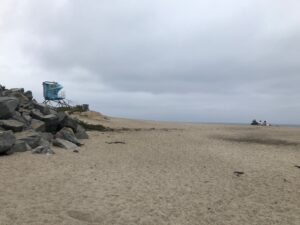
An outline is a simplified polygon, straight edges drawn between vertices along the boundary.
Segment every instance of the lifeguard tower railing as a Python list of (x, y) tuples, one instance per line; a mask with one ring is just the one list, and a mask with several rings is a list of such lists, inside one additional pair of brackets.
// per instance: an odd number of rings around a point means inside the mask
[(70, 105), (66, 102), (65, 98), (65, 94), (62, 92), (61, 91), (63, 88), (63, 86), (56, 82), (46, 81), (44, 82), (43, 83), (43, 91), (44, 99), (45, 99), (43, 103), (44, 103), (52, 107), (67, 107)]

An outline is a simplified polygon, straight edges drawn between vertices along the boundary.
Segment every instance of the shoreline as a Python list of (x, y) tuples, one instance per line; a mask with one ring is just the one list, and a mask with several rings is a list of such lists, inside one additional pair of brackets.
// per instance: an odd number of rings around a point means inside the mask
[[(103, 117), (119, 119), (127, 120), (132, 121), (139, 121), (159, 123), (171, 123), (186, 124), (213, 125), (234, 125), (241, 126), (254, 126), (250, 124), (251, 122), (249, 119), (249, 123), (243, 122), (212, 122), (194, 121), (185, 121), (167, 120), (163, 120), (149, 119), (137, 118), (139, 119), (127, 117), (113, 116), (104, 116), (103, 114)], [(300, 124), (295, 124), (275, 123), (271, 123), (271, 127), (296, 127), (296, 128), (300, 127)], [(98, 113), (96, 111), (92, 111), (90, 112), (94, 112)]]

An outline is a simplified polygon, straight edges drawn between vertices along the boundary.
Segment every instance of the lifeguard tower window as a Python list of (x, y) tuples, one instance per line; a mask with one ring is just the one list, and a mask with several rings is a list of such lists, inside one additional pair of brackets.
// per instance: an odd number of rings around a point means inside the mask
[[(43, 87), (44, 103), (50, 106), (55, 107), (67, 107), (70, 105), (66, 103), (65, 99), (65, 95), (61, 91), (63, 88), (63, 86), (56, 82), (46, 81), (44, 82), (43, 83)], [(55, 104), (57, 105), (54, 105)]]

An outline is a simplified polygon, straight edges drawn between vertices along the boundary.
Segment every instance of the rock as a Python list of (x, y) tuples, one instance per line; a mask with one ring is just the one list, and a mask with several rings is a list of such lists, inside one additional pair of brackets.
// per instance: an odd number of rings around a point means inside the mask
[(23, 116), (23, 114), (27, 114), (30, 115), (31, 111), (31, 109), (24, 108), (24, 106), (18, 109), (18, 110)]
[(32, 118), (30, 115), (30, 113), (24, 112), (23, 111), (22, 116), (26, 122), (27, 124), (31, 124)]
[(24, 88), (13, 88), (9, 90), (11, 93), (24, 93)]
[(56, 153), (51, 149), (50, 144), (51, 143), (46, 140), (42, 138), (39, 143), (39, 146), (32, 150), (32, 154), (44, 154), (51, 155)]
[(31, 125), (32, 129), (34, 129), (36, 131), (40, 132), (44, 132), (46, 127), (45, 124), (46, 123), (40, 120), (32, 119)]
[(23, 109), (28, 110), (32, 110), (34, 108), (33, 101), (29, 101), (29, 102), (22, 105), (22, 109), (25, 110)]
[(60, 139), (61, 138), (57, 138), (53, 140), (53, 145), (59, 147), (67, 149), (74, 149), (78, 148), (77, 145), (76, 145), (73, 143), (66, 140)]
[(19, 104), (19, 100), (17, 98), (11, 97), (0, 97), (0, 119), (7, 119), (11, 117), (15, 114), (15, 111)]
[(15, 144), (14, 145), (11, 150), (14, 152), (21, 152), (30, 151), (31, 149), (31, 148), (26, 142), (21, 140), (17, 140)]
[(41, 132), (40, 134), (42, 138), (46, 140), (51, 143), (54, 137), (52, 133), (48, 132)]
[(36, 148), (32, 150), (32, 154), (47, 154), (47, 155), (51, 154), (55, 154), (55, 152), (49, 147), (41, 146), (40, 146), (36, 147)]
[(32, 153), (35, 154), (55, 154), (55, 152), (51, 149), (50, 144), (51, 146), (50, 142), (43, 138), (42, 137), (39, 143), (39, 146), (32, 150)]
[(63, 128), (64, 126), (64, 121), (67, 116), (68, 115), (64, 112), (59, 112), (56, 114), (58, 118), (58, 125), (57, 130), (59, 130)]
[(32, 118), (36, 118), (35, 119), (44, 121), (44, 119), (45, 115), (44, 115), (39, 111), (41, 110), (36, 109), (32, 109), (30, 114)]
[(23, 94), (30, 100), (34, 99), (33, 98), (32, 92), (31, 91), (27, 91)]
[[(7, 89), (3, 86), (0, 85), (0, 153), (4, 153), (7, 154), (15, 152), (20, 152), (32, 150), (32, 153), (44, 153), (51, 154), (55, 153), (50, 149), (55, 133), (55, 144), (61, 147), (74, 149), (83, 144), (78, 140), (89, 138), (84, 128), (80, 124), (78, 119), (69, 115), (67, 112), (58, 112), (53, 108), (47, 105), (38, 103), (33, 97), (31, 91), (24, 92), (24, 88)], [(88, 105), (86, 105), (81, 107), (87, 109), (88, 109)]]
[(14, 97), (18, 99), (20, 104), (23, 105), (23, 104), (27, 104), (30, 100), (24, 95), (20, 92), (16, 91), (14, 92), (13, 92), (7, 95), (10, 97)]
[(36, 148), (38, 146), (41, 139), (41, 134), (38, 133), (32, 130), (27, 130), (22, 132), (16, 133), (16, 136), (17, 140), (25, 141), (31, 148)]
[(73, 132), (76, 132), (77, 127), (79, 123), (79, 121), (77, 119), (73, 118), (68, 115), (67, 114), (61, 122), (60, 125), (62, 127), (67, 127), (72, 128)]
[(13, 133), (12, 131), (0, 131), (0, 154), (6, 153), (10, 151), (12, 147), (15, 143), (16, 142), (16, 138)]
[[(0, 94), (2, 94), (2, 93), (5, 89), (5, 86), (0, 85)], [(0, 96), (1, 96), (2, 95), (0, 95)]]
[(58, 112), (57, 114), (59, 123), (62, 123), (65, 118), (66, 118), (67, 114), (64, 112)]
[(58, 112), (53, 109), (50, 108), (49, 111), (50, 109), (50, 114), (53, 114), (57, 116), (58, 114)]
[(48, 114), (50, 115), (45, 115), (42, 120), (46, 122), (46, 123), (50, 123), (53, 124), (58, 122), (58, 117), (57, 116), (53, 114)]
[(79, 146), (83, 145), (82, 144), (76, 137), (72, 129), (70, 128), (64, 127), (66, 128), (61, 129), (55, 136), (57, 138), (63, 139), (71, 142)]
[(20, 122), (16, 120), (10, 119), (6, 120), (0, 120), (0, 126), (1, 126), (7, 130), (12, 130), (14, 132), (19, 132), (23, 130), (25, 126), (25, 124)]
[(39, 143), (39, 146), (50, 147), (51, 145), (49, 141), (43, 138), (42, 137)]
[(34, 103), (33, 102), (34, 108), (35, 108), (39, 110), (42, 114), (47, 115), (51, 114), (50, 111), (49, 105), (48, 107), (46, 104)]
[(15, 113), (16, 114), (12, 116), (12, 119), (16, 120), (22, 123), (26, 126), (29, 125), (28, 121), (22, 116), (20, 112), (16, 111)]
[(76, 130), (75, 135), (77, 139), (88, 139), (89, 137), (85, 130), (81, 125), (77, 125), (77, 129)]
[(55, 132), (57, 130), (58, 122), (58, 116), (53, 114), (45, 115), (42, 114), (39, 110), (35, 109), (34, 108), (31, 112), (31, 116), (36, 119), (39, 120), (41, 120), (45, 122), (45, 130), (48, 132)]

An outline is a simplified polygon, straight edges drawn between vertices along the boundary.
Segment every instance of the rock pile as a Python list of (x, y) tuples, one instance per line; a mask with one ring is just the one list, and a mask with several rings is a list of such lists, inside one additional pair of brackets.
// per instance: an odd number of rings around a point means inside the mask
[(82, 145), (79, 139), (87, 139), (88, 136), (84, 128), (80, 125), (78, 120), (69, 116), (66, 112), (58, 112), (44, 104), (41, 104), (34, 100), (31, 90), (25, 92), (23, 88), (13, 89), (7, 89), (0, 85), (0, 154), (10, 154), (17, 152), (32, 151), (32, 153), (54, 154), (51, 145), (69, 149), (75, 148)]

